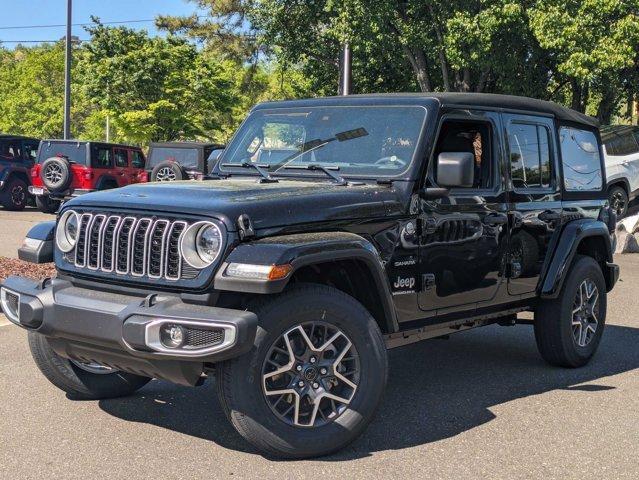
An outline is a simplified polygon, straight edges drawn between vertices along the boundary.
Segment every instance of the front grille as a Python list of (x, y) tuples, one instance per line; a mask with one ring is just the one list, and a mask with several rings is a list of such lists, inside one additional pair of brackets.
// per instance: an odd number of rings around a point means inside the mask
[(183, 268), (179, 247), (180, 238), (187, 226), (186, 222), (179, 220), (142, 218), (126, 216), (84, 213), (80, 218), (80, 224), (74, 257), (67, 257), (76, 267), (105, 272), (114, 272), (119, 275), (129, 275), (154, 279), (178, 280), (184, 278), (194, 278), (199, 274), (197, 270)]

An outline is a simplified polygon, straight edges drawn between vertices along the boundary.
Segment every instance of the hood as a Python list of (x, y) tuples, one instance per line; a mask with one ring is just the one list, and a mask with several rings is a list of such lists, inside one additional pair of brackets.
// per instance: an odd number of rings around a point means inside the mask
[(276, 183), (259, 183), (255, 177), (199, 181), (159, 182), (132, 185), (114, 190), (107, 190), (83, 195), (65, 203), (69, 207), (86, 207), (112, 209), (136, 209), (154, 212), (178, 213), (218, 218), (224, 222), (229, 230), (236, 230), (236, 219), (243, 214), (249, 215), (255, 229), (262, 229), (297, 224), (354, 219), (375, 218), (401, 214), (406, 210), (405, 202), (401, 200), (401, 192), (390, 185), (369, 184), (342, 186), (326, 181), (281, 180)]

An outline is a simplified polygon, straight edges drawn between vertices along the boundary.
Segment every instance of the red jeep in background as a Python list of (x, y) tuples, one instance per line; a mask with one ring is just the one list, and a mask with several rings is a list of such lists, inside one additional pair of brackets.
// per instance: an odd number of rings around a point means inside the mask
[(32, 185), (28, 191), (35, 196), (37, 206), (42, 212), (55, 213), (62, 201), (68, 198), (93, 191), (121, 187), (132, 183), (147, 182), (147, 175), (145, 171), (145, 156), (139, 147), (105, 143), (78, 141), (52, 140), (43, 140), (39, 147), (37, 161), (31, 172)]

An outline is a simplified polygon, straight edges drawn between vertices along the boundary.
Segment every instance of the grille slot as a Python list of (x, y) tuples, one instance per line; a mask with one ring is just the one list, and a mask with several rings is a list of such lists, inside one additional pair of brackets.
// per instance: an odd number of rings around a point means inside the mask
[(140, 218), (129, 216), (83, 213), (80, 217), (78, 236), (75, 252), (66, 258), (77, 267), (106, 272), (114, 272), (119, 275), (129, 275), (154, 279), (178, 280), (182, 278), (192, 279), (197, 277), (199, 271), (186, 268), (184, 272), (179, 244), (182, 235), (188, 226), (187, 222), (179, 220)]

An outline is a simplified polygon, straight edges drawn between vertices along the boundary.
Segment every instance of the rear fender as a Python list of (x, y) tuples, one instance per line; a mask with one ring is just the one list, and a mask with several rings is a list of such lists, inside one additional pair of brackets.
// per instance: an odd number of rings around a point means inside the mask
[(542, 278), (539, 289), (540, 297), (549, 299), (557, 298), (560, 292), (571, 265), (581, 243), (588, 238), (599, 238), (602, 246), (596, 253), (601, 257), (602, 267), (608, 290), (612, 289), (618, 276), (618, 267), (613, 264), (613, 256), (611, 239), (608, 227), (603, 221), (591, 219), (581, 219), (569, 222), (562, 230), (554, 248), (554, 255), (542, 273)]

